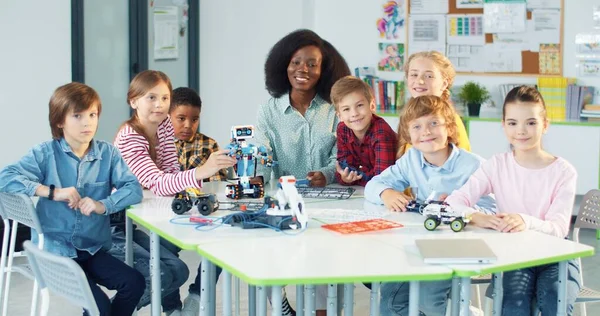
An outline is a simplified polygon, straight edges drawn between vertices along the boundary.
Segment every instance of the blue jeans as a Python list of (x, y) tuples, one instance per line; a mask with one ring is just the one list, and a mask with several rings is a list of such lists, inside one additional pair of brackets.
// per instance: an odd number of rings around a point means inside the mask
[[(73, 259), (82, 269), (87, 277), (90, 288), (101, 316), (108, 316), (131, 315), (135, 309), (144, 291), (145, 285), (144, 278), (141, 273), (123, 263), (109, 254), (105, 250), (101, 250), (93, 255), (84, 251), (77, 251), (77, 258)], [(117, 292), (111, 301), (98, 285), (99, 284)], [(83, 315), (87, 315), (86, 311)]]
[[(432, 316), (445, 315), (450, 290), (452, 284), (451, 280), (445, 280), (441, 281), (420, 281), (419, 304), (419, 309), (422, 315)], [(380, 291), (381, 292), (380, 305), (380, 312), (381, 316), (404, 316), (408, 314), (409, 290), (410, 286), (408, 282), (403, 282), (399, 283), (382, 283)]]
[[(162, 300), (162, 307), (164, 312), (181, 309), (182, 305), (179, 292), (179, 288), (186, 282), (189, 275), (189, 271), (187, 266), (182, 260), (178, 258), (177, 253), (180, 249), (169, 242), (161, 238), (160, 241), (160, 257)], [(150, 257), (150, 237), (142, 231), (134, 229), (133, 234), (133, 248), (134, 266), (137, 271), (141, 272), (145, 279), (146, 289), (138, 305), (138, 309), (149, 304), (151, 300)], [(120, 260), (125, 261), (125, 234), (123, 230), (117, 229), (112, 235), (112, 247), (109, 253)]]
[[(558, 281), (558, 264), (552, 264), (506, 272), (503, 275), (503, 294), (502, 315), (518, 316), (522, 315), (527, 316), (531, 315), (532, 305), (532, 300), (535, 299), (542, 316), (557, 315)], [(574, 304), (580, 289), (580, 269), (576, 260), (570, 260), (567, 265), (567, 314), (569, 315), (573, 314)]]

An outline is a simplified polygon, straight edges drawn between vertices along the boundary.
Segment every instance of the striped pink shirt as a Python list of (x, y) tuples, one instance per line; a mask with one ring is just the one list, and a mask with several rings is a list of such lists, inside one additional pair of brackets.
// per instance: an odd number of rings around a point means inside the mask
[(136, 176), (143, 187), (149, 189), (155, 194), (160, 196), (173, 195), (190, 187), (201, 188), (201, 182), (196, 181), (195, 176), (195, 169), (184, 171), (180, 171), (177, 153), (174, 141), (174, 130), (171, 122), (169, 117), (159, 124), (157, 131), (158, 141), (156, 148), (156, 162), (152, 161), (149, 151), (149, 142), (141, 135), (135, 131), (129, 125), (125, 125), (119, 132), (115, 140), (114, 144), (120, 151), (125, 161), (131, 170)]

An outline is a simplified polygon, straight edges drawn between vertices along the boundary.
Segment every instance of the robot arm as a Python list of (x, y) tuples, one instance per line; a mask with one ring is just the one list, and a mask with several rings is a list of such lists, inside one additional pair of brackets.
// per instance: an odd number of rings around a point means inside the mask
[(293, 176), (284, 176), (279, 179), (282, 188), (277, 193), (282, 192), (285, 197), (286, 197), (288, 206), (289, 206), (291, 214), (296, 220), (296, 224), (289, 225), (294, 229), (303, 228), (307, 226), (308, 217), (305, 211), (305, 205), (302, 197), (297, 190), (296, 185), (296, 178)]

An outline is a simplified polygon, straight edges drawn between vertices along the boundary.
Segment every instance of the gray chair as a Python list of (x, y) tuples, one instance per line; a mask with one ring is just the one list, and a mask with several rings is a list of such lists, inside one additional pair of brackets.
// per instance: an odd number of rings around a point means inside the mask
[[(36, 210), (30, 197), (23, 194), (18, 194), (0, 193), (0, 215), (3, 220), (5, 228), (3, 238), (0, 263), (0, 296), (4, 295), (2, 315), (7, 315), (11, 277), (12, 272), (17, 272), (34, 281), (33, 295), (31, 309), (31, 316), (35, 315), (37, 306), (38, 290), (38, 285), (28, 264), (20, 265), (13, 265), (13, 261), (14, 257), (19, 255), (15, 250), (18, 224), (20, 223), (36, 230), (39, 240), (39, 248), (43, 250), (44, 238)], [(11, 227), (10, 242), (9, 246), (9, 227)], [(6, 280), (3, 279), (6, 273)]]
[(62, 297), (74, 304), (83, 308), (92, 316), (99, 315), (99, 311), (88, 282), (86, 275), (78, 264), (70, 258), (56, 255), (39, 249), (29, 241), (25, 241), (24, 247), (36, 279), (39, 283), (42, 295), (41, 304), (40, 315), (47, 315), (49, 307), (49, 292)]
[[(579, 211), (574, 226), (572, 238), (574, 242), (579, 242), (579, 235), (580, 229), (589, 229), (596, 230), (600, 229), (600, 190), (590, 190), (584, 197), (580, 205)], [(587, 316), (586, 307), (586, 302), (596, 302), (600, 301), (600, 292), (586, 287), (584, 286), (583, 275), (583, 267), (581, 262), (581, 258), (577, 258), (581, 271), (581, 276), (580, 283), (582, 287), (580, 292), (576, 300), (576, 303), (582, 303), (582, 316)]]
[[(596, 230), (600, 229), (600, 190), (593, 189), (587, 192), (581, 202), (572, 234), (572, 240), (579, 243), (579, 235), (580, 229), (589, 229)], [(580, 258), (577, 259), (580, 269), (580, 280), (581, 289), (575, 302), (576, 303), (582, 303), (581, 314), (583, 316), (587, 316), (586, 305), (587, 302), (600, 302), (600, 292), (586, 287), (584, 286), (583, 273), (583, 266)], [(532, 303), (532, 315), (537, 316), (539, 313), (539, 308), (535, 299)]]

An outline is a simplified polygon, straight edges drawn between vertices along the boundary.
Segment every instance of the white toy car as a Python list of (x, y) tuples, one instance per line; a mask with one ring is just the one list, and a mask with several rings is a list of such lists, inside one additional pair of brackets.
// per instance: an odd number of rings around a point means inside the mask
[(432, 231), (436, 229), (441, 223), (445, 224), (449, 224), (452, 231), (459, 232), (463, 230), (465, 226), (469, 223), (470, 217), (463, 212), (459, 212), (454, 210), (446, 203), (442, 201), (427, 201), (423, 204), (419, 204), (422, 213), (426, 218), (424, 222), (424, 225), (427, 230)]

